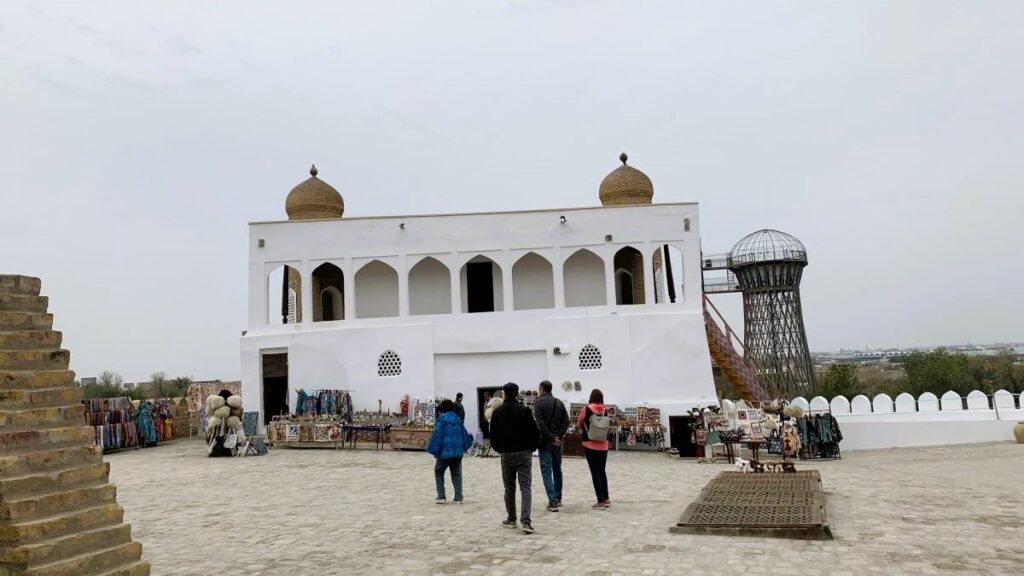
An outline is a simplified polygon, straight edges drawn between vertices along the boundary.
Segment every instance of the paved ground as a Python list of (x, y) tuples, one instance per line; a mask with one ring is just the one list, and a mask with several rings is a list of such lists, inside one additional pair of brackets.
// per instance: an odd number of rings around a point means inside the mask
[[(121, 503), (155, 575), (484, 574), (787, 574), (864, 576), (868, 574), (1024, 574), (1024, 446), (1005, 443), (912, 450), (907, 449), (850, 453), (843, 460), (800, 465), (821, 470), (835, 540), (828, 542), (669, 534), (668, 528), (713, 474), (731, 468), (649, 454), (613, 453), (608, 463), (613, 509), (591, 511), (592, 492), (584, 460), (566, 460), (565, 511), (555, 514), (534, 507), (535, 534), (528, 536), (498, 526), (504, 516), (498, 459), (465, 459), (466, 505), (435, 506), (431, 457), (422, 453), (277, 449), (264, 458), (205, 459), (201, 442), (181, 440), (164, 446), (108, 456)], [(535, 459), (534, 501), (545, 501)]]

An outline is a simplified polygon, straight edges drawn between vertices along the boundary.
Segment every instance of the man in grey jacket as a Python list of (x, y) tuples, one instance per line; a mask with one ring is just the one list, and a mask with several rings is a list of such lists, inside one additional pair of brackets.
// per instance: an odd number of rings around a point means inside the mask
[(561, 506), (563, 478), (562, 473), (562, 438), (569, 427), (569, 417), (563, 402), (552, 396), (552, 382), (544, 380), (539, 385), (539, 396), (534, 405), (534, 416), (540, 436), (538, 451), (539, 461), (543, 481), (549, 502), (546, 509), (551, 512), (557, 512)]

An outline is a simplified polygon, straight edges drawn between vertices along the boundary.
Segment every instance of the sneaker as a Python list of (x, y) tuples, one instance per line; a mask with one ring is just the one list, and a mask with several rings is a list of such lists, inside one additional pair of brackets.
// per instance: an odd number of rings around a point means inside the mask
[(507, 519), (501, 523), (502, 526), (506, 528), (513, 529), (517, 529), (518, 527), (516, 520), (512, 519)]
[(599, 503), (599, 507), (600, 506), (605, 509), (610, 508), (611, 504), (610, 500), (606, 500), (604, 501)]
[(546, 507), (547, 511), (552, 512), (558, 512), (559, 510), (557, 503), (552, 502)]
[(463, 503), (463, 499), (453, 499), (452, 503), (455, 504), (461, 504)]
[(605, 507), (603, 502), (597, 502), (592, 505), (593, 510), (594, 509), (598, 509), (599, 510), (607, 508)]
[(442, 496), (439, 496), (435, 498), (434, 502), (437, 504), (446, 504), (446, 498)]
[(522, 525), (522, 532), (525, 534), (530, 534), (534, 533), (534, 528), (533, 528), (531, 523), (529, 522), (523, 522)]

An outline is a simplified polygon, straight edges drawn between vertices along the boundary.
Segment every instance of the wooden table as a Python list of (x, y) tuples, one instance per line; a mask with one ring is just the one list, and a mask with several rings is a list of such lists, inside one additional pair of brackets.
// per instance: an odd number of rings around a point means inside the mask
[(746, 445), (749, 450), (751, 451), (753, 460), (758, 460), (761, 448), (767, 446), (767, 440), (740, 440), (736, 441), (721, 441), (726, 447), (727, 457), (728, 463), (734, 463), (735, 454), (733, 447), (735, 445)]
[(343, 427), (345, 436), (349, 442), (349, 450), (354, 449), (357, 442), (357, 436), (359, 432), (370, 432), (375, 434), (375, 449), (379, 450), (383, 450), (384, 446), (384, 439), (386, 431), (386, 427), (382, 426), (361, 426), (347, 425)]

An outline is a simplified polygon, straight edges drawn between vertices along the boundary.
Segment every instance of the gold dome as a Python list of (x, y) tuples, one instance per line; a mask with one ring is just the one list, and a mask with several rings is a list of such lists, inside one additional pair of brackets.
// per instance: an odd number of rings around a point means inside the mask
[(344, 200), (337, 190), (325, 182), (317, 178), (318, 172), (314, 164), (310, 170), (311, 177), (294, 187), (288, 195), (286, 202), (286, 211), (290, 220), (325, 219), (331, 219), (342, 218), (344, 211)]
[(601, 183), (599, 190), (599, 197), (603, 206), (647, 204), (652, 204), (653, 194), (653, 185), (648, 176), (641, 171), (627, 165), (628, 156), (623, 152), (619, 157), (622, 165), (607, 175)]

